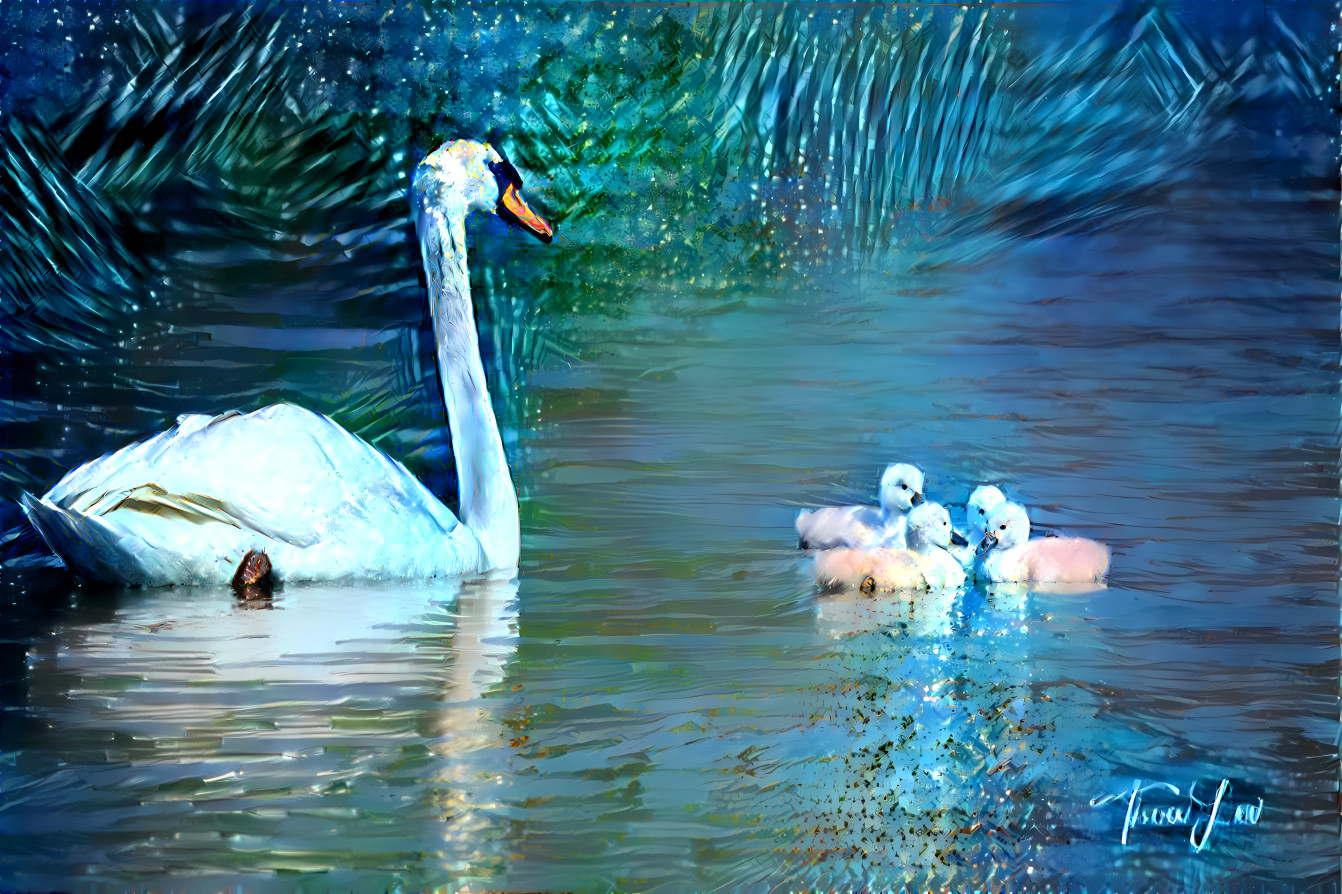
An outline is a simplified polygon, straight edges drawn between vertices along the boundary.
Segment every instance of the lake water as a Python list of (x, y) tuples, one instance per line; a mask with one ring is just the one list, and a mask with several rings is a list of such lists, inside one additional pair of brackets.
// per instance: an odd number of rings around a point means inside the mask
[[(1065, 890), (1336, 890), (1338, 604), (1336, 194), (1247, 180), (1184, 191), (1146, 217), (1108, 232), (1017, 243), (970, 264), (926, 264), (897, 250), (888, 265), (856, 272), (788, 269), (720, 293), (684, 277), (644, 284), (622, 317), (553, 320), (578, 356), (528, 373), (533, 412), (516, 433), (516, 473), (526, 495), (519, 579), (394, 586), (287, 585), (267, 604), (239, 604), (227, 590), (107, 590), (75, 586), (53, 568), (6, 568), (0, 730), (0, 887), (9, 890), (640, 890), (958, 889)], [(1108, 588), (1071, 594), (978, 586), (909, 603), (816, 593), (791, 525), (798, 508), (870, 498), (885, 463), (919, 463), (930, 498), (960, 505), (976, 483), (999, 482), (1045, 526), (1107, 541), (1114, 553)], [(1221, 780), (1231, 780), (1218, 821), (1199, 851), (1183, 827), (1124, 826), (1134, 781), (1167, 783), (1210, 804)], [(269, 361), (250, 359), (220, 374), (241, 383)], [(1262, 800), (1261, 815), (1233, 826), (1234, 807)]]

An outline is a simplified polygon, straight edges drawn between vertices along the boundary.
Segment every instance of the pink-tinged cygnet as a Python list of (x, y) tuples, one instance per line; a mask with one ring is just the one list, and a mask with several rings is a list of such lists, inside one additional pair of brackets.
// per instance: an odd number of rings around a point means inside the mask
[(1089, 539), (1053, 537), (1029, 540), (1030, 524), (1025, 508), (1013, 502), (1003, 502), (986, 515), (987, 522), (982, 548), (986, 551), (980, 567), (993, 582), (1098, 582), (1108, 572), (1109, 552), (1104, 544)]
[(905, 517), (911, 507), (921, 502), (924, 482), (923, 472), (908, 463), (888, 466), (882, 476), (879, 491), (879, 507), (861, 505), (824, 508), (810, 512), (804, 511), (798, 514), (796, 524), (800, 547), (807, 549), (830, 549), (842, 547), (865, 549), (881, 546), (901, 549), (905, 547)]
[(965, 574), (958, 562), (947, 550), (954, 536), (946, 510), (938, 504), (923, 503), (909, 511), (907, 522), (908, 547), (904, 549), (882, 547), (870, 549), (839, 548), (818, 552), (815, 561), (816, 582), (826, 589), (860, 589), (866, 592), (880, 590), (956, 588), (964, 582)]
[(976, 549), (983, 540), (986, 524), (986, 514), (1005, 500), (1005, 496), (1000, 489), (992, 485), (980, 485), (973, 490), (965, 507), (966, 521), (966, 545), (962, 547), (954, 547), (949, 551), (960, 563), (962, 568), (971, 568), (976, 557)]
[(966, 575), (960, 563), (950, 552), (953, 543), (966, 544), (964, 538), (952, 529), (948, 512), (942, 505), (934, 503), (925, 503), (911, 509), (907, 518), (907, 541), (909, 550), (917, 556), (924, 583), (929, 589), (955, 588), (964, 583)]
[(916, 554), (908, 550), (883, 548), (863, 549), (842, 547), (816, 552), (814, 569), (817, 583), (825, 590), (861, 590), (868, 593), (877, 590), (911, 589), (923, 587), (923, 575)]

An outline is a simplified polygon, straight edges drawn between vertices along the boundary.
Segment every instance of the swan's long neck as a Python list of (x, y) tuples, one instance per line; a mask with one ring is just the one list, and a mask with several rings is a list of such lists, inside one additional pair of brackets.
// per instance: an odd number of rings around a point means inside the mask
[(439, 368), (459, 482), (461, 521), (475, 533), (485, 552), (488, 568), (509, 568), (518, 564), (520, 532), (517, 499), (487, 388), (479, 349), (466, 260), (464, 209), (458, 214), (435, 207), (420, 211), (419, 226)]

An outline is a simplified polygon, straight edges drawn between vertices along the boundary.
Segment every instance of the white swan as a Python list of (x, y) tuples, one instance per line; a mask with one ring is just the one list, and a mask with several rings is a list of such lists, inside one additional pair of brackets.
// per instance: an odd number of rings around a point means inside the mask
[(248, 414), (182, 415), (173, 429), (76, 468), (40, 499), (23, 494), (25, 512), (46, 542), (79, 577), (127, 585), (228, 584), (244, 555), (253, 549), (268, 554), (277, 580), (454, 576), (516, 566), (519, 553), (518, 504), (486, 386), (478, 345), (466, 265), (465, 218), (472, 209), (494, 212), (549, 242), (553, 229), (522, 200), (518, 172), (488, 144), (453, 140), (432, 153), (416, 168), (411, 191), (423, 256), (439, 366), (460, 486), (461, 522), (405, 468), (327, 418), (295, 406), (275, 405)]
[(988, 579), (995, 582), (1050, 582), (1083, 583), (1099, 582), (1108, 571), (1110, 558), (1108, 548), (1099, 542), (1082, 538), (1048, 537), (1030, 541), (1030, 523), (1025, 509), (1019, 504), (1007, 501), (988, 512), (986, 530), (982, 545), (984, 553), (980, 569)]
[(923, 472), (913, 465), (900, 463), (887, 467), (882, 476), (879, 491), (879, 507), (863, 505), (832, 507), (800, 512), (795, 521), (801, 549), (830, 549), (838, 547), (869, 548), (877, 545), (901, 549), (905, 547), (905, 517), (911, 507), (921, 502), (924, 484)]

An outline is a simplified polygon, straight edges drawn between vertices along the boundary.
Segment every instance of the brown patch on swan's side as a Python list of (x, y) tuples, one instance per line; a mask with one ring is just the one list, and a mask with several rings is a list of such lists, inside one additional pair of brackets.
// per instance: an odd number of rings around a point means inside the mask
[(237, 596), (242, 599), (265, 599), (271, 596), (273, 585), (272, 574), (272, 563), (263, 551), (251, 550), (246, 553), (238, 566), (232, 581), (232, 585)]

